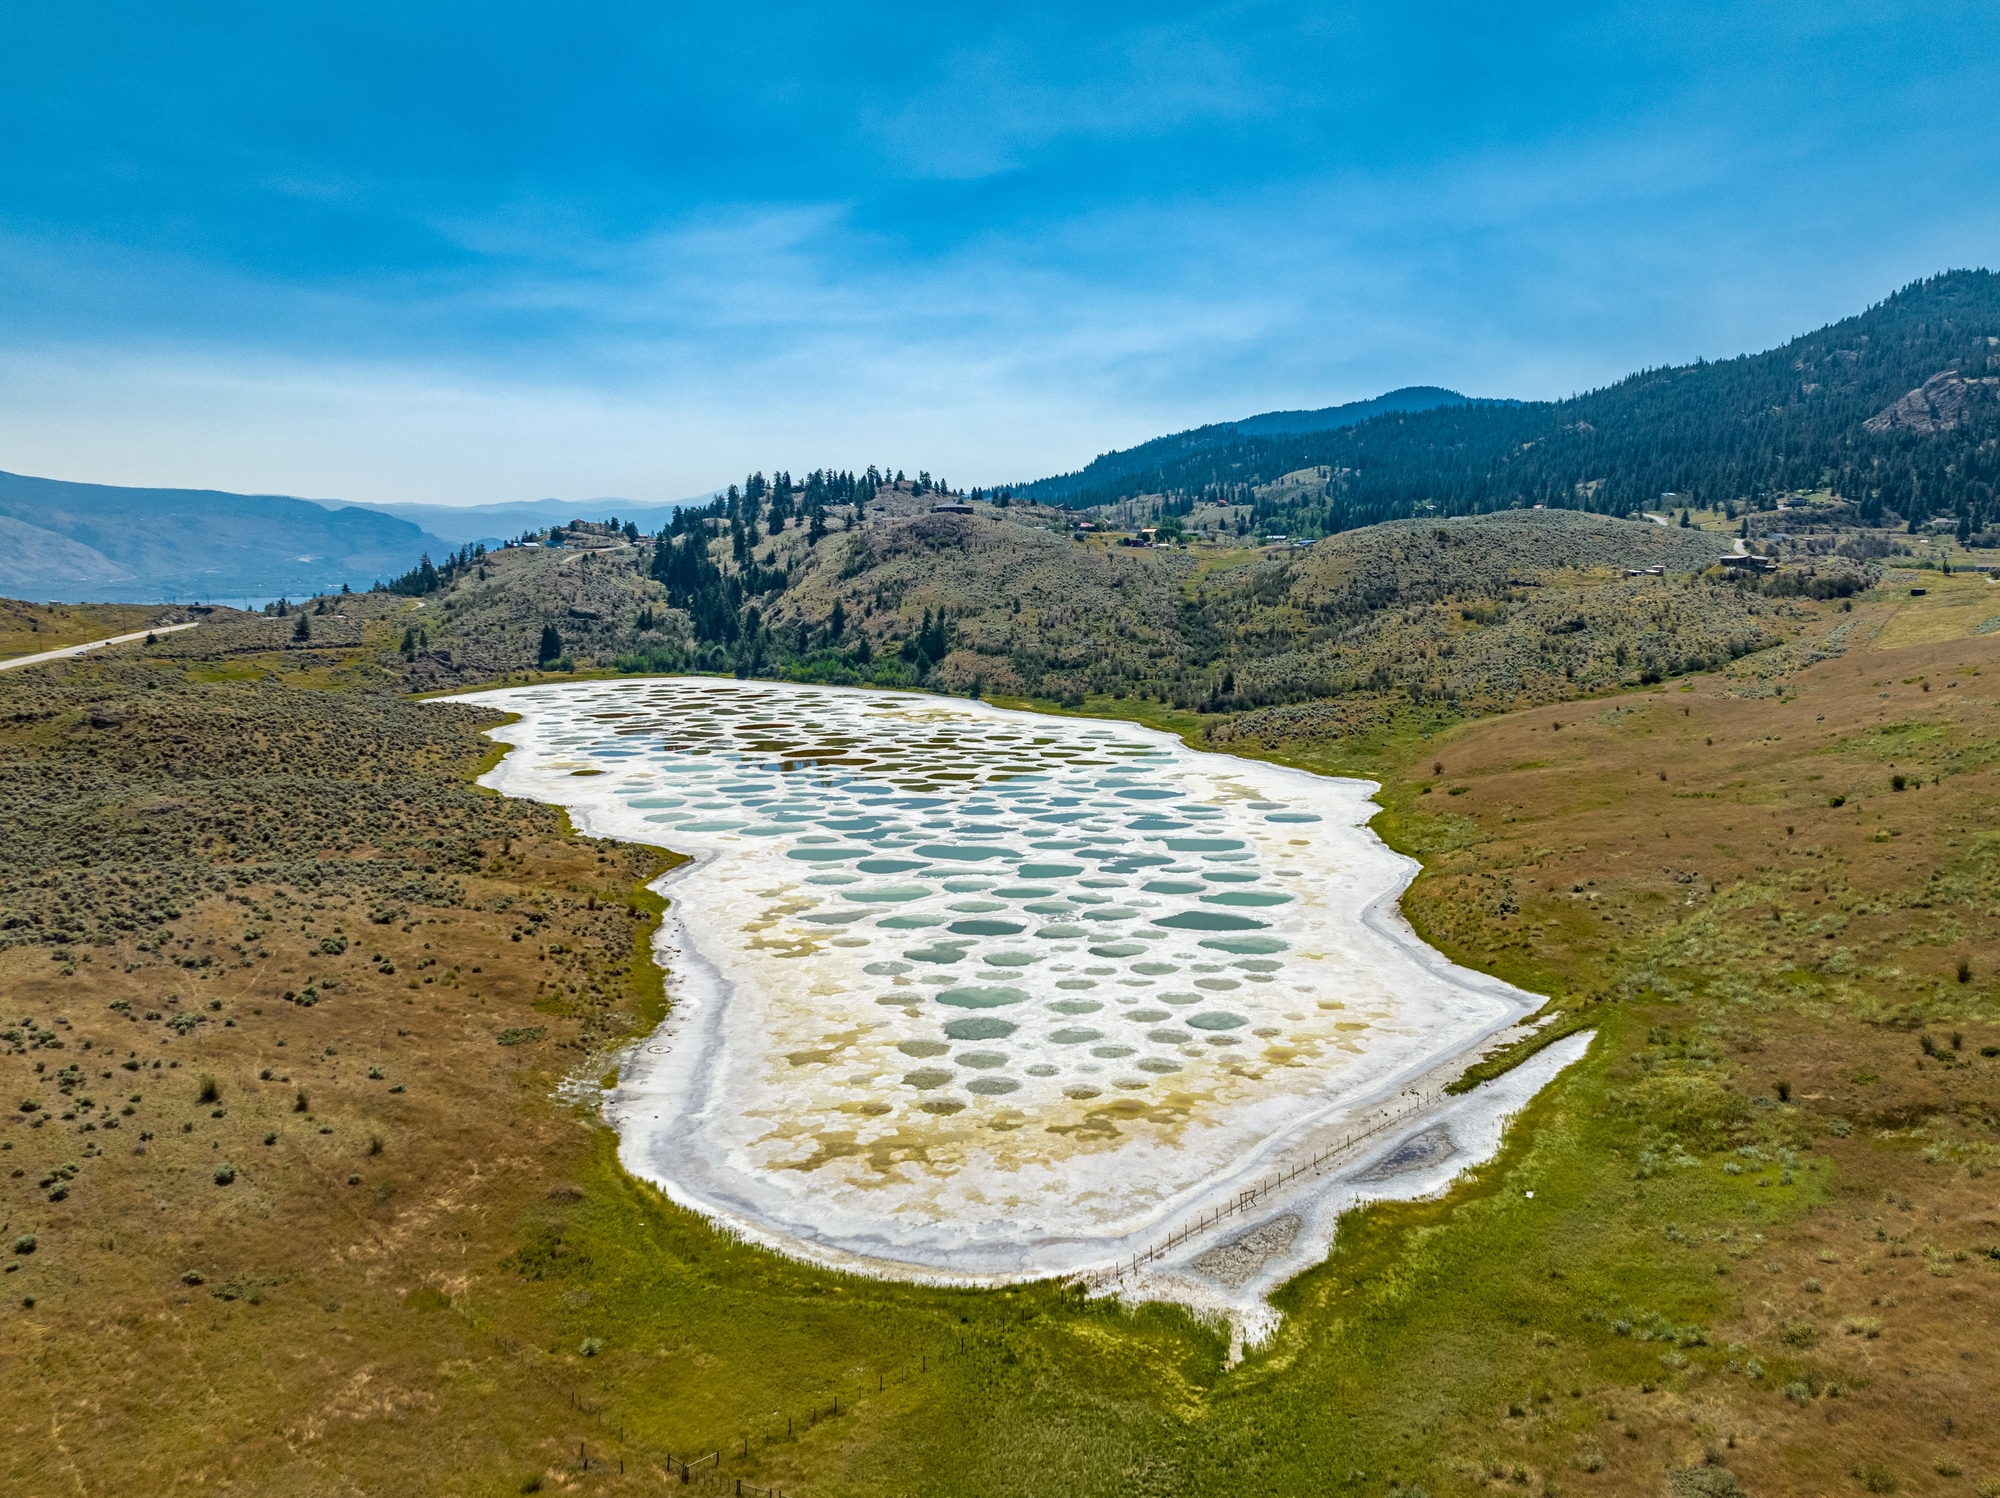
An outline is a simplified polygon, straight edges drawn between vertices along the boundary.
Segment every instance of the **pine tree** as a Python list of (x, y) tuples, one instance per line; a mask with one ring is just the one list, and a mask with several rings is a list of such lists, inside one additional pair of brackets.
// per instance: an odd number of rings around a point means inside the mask
[(538, 663), (545, 666), (561, 657), (563, 647), (563, 643), (559, 633), (553, 623), (546, 623), (541, 634), (538, 651)]

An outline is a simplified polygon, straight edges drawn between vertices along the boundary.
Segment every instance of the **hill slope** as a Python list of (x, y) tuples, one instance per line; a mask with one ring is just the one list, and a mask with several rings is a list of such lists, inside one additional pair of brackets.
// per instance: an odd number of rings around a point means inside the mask
[(562, 659), (627, 670), (696, 671), (1026, 697), (1077, 705), (1088, 699), (1138, 699), (1201, 715), (1211, 738), (1347, 737), (1412, 714), (1451, 718), (1596, 694), (1672, 674), (1714, 668), (1792, 638), (1799, 595), (1841, 596), (1868, 585), (1872, 564), (1804, 553), (1768, 580), (1718, 570), (1730, 543), (1712, 532), (1549, 510), (1378, 525), (1294, 549), (1134, 548), (1057, 532), (1024, 507), (979, 506), (970, 515), (922, 512), (852, 523), (817, 540), (797, 525), (763, 533), (738, 556), (730, 530), (710, 516), (665, 541), (582, 553), (511, 547), (451, 576), (404, 631), (397, 671), (415, 689), (447, 688), (537, 667), (549, 629)]
[[(1464, 515), (1535, 504), (1629, 515), (1675, 494), (1681, 503), (1767, 507), (1782, 493), (1827, 489), (1855, 503), (1869, 520), (1950, 515), (1971, 533), (1993, 525), (2000, 460), (2000, 276), (1982, 270), (1952, 272), (1913, 284), (1864, 312), (1760, 354), (1634, 374), (1612, 386), (1560, 402), (1460, 404), (1376, 417), (1346, 429), (1305, 435), (1232, 435), (1222, 441), (1167, 438), (1132, 451), (1132, 461), (1023, 487), (1022, 491), (1074, 507), (1145, 494), (1256, 502), (1255, 522), (1289, 534), (1313, 536), (1413, 514)], [(1270, 499), (1256, 491), (1282, 476), (1318, 467), (1331, 471), (1307, 490)]]

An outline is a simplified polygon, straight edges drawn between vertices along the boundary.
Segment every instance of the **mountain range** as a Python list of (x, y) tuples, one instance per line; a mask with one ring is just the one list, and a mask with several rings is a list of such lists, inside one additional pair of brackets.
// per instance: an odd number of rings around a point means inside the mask
[[(1784, 493), (1826, 491), (1870, 524), (1953, 520), (1961, 538), (1995, 535), (2000, 505), (2000, 275), (1967, 269), (1916, 281), (1863, 312), (1761, 353), (1638, 372), (1612, 385), (1558, 402), (1475, 398), (1436, 386), (1405, 387), (1370, 400), (1311, 410), (1278, 411), (1207, 425), (1102, 455), (1079, 471), (1012, 486), (1012, 498), (1078, 509), (1152, 495), (1186, 509), (1199, 500), (1251, 507), (1246, 523), (1305, 540), (1392, 519), (1471, 515), (1538, 506), (1628, 516), (1661, 504), (1772, 507)], [(470, 542), (493, 542), (571, 519), (627, 519), (652, 533), (682, 506), (552, 500), (471, 506), (363, 504), (198, 490), (115, 488), (0, 473), (0, 593), (54, 600), (140, 601), (288, 595), (370, 584)]]
[[(1917, 522), (1949, 515), (1963, 534), (1989, 532), (2000, 519), (2000, 275), (1963, 269), (1914, 282), (1867, 310), (1764, 352), (1638, 372), (1607, 387), (1557, 402), (1433, 401), (1324, 430), (1255, 429), (1255, 422), (1204, 428), (1103, 458), (1080, 472), (1021, 486), (1015, 492), (1076, 509), (1147, 495), (1254, 505), (1256, 523), (1295, 536), (1313, 537), (1389, 519), (1482, 513), (1539, 505), (1627, 516), (1665, 502), (1773, 507), (1779, 495), (1818, 490), (1851, 502), (1863, 519)], [(1259, 492), (1289, 474), (1309, 480)]]
[(335, 508), (289, 496), (232, 494), (220, 491), (115, 487), (0, 473), (0, 592), (42, 600), (123, 602), (174, 601), (306, 593), (348, 584), (358, 587), (408, 569), (425, 549), (445, 551), (444, 541), (407, 520), (361, 508)]

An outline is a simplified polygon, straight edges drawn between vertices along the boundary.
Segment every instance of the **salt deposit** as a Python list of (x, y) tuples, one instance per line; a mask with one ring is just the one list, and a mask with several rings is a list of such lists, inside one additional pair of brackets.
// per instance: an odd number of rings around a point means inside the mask
[[(629, 1058), (608, 1108), (627, 1168), (744, 1235), (817, 1260), (884, 1274), (975, 1282), (1105, 1269), (1312, 1150), (1359, 1137), (1350, 1169), (1366, 1173), (1387, 1118), (1407, 1116), (1415, 1172), (1447, 1175), (1475, 1156), (1453, 1134), (1422, 1133), (1442, 1081), (1542, 1000), (1447, 961), (1413, 936), (1395, 903), (1416, 868), (1367, 829), (1375, 786), (1189, 750), (1170, 737), (1127, 725), (1008, 712), (982, 703), (870, 690), (657, 678), (502, 689), (473, 699), (522, 715), (493, 736), (518, 747), (482, 782), (505, 793), (563, 805), (580, 830), (693, 855), (659, 885), (673, 903), (659, 940), (674, 1012)], [(1233, 1305), (1328, 1232), (1323, 1212), (1295, 1202), (1267, 1217), (1288, 1223), (1218, 1258), (1213, 1295)], [(1257, 1225), (1240, 1221), (1189, 1242), (1173, 1274), (1204, 1290), (1197, 1258)]]

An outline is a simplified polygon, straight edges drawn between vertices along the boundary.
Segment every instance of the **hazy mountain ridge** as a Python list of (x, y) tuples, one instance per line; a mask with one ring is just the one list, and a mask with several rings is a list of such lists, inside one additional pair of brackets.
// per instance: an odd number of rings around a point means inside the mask
[(650, 531), (667, 522), (676, 508), (601, 499), (579, 503), (551, 500), (479, 506), (349, 504), (336, 500), (205, 490), (99, 485), (0, 472), (0, 594), (45, 600), (123, 602), (305, 595), (349, 586), (358, 590), (407, 571), (426, 553), (436, 556), (479, 540), (490, 544), (572, 519), (631, 518)]
[(241, 495), (219, 491), (107, 486), (0, 473), (0, 516), (10, 520), (13, 544), (0, 557), (0, 591), (42, 599), (60, 593), (110, 602), (171, 600), (306, 593), (355, 587), (407, 570), (424, 550), (445, 551), (444, 541), (409, 522), (361, 508), (330, 509), (317, 502), (277, 495)]

